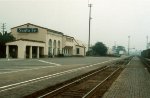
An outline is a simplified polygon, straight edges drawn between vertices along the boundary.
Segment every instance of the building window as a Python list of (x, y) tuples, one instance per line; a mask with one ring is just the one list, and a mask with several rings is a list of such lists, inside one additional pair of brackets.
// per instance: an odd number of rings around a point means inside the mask
[(79, 54), (80, 52), (79, 48), (76, 48), (76, 54)]

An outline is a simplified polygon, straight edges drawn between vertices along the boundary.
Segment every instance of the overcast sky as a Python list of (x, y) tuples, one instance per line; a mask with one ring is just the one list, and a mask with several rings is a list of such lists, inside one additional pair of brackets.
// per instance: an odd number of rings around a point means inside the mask
[[(7, 30), (11, 31), (10, 30), (10, 28), (16, 26), (21, 25), (27, 23), (31, 23), (52, 29), (63, 32), (63, 33), (74, 37), (81, 40), (86, 43), (87, 43), (88, 39), (88, 19), (89, 15), (88, 0), (0, 0), (0, 23), (6, 23), (7, 25)], [(92, 13), (91, 36), (91, 43), (93, 44), (98, 41), (100, 41), (107, 45), (107, 46), (112, 47), (115, 43), (115, 41), (117, 45), (122, 45), (126, 47), (127, 47), (128, 37), (129, 36), (131, 36), (131, 48), (135, 48), (138, 50), (145, 49), (146, 47), (146, 37), (148, 34), (150, 38), (150, 0), (92, 0), (90, 1), (93, 5), (92, 9)]]

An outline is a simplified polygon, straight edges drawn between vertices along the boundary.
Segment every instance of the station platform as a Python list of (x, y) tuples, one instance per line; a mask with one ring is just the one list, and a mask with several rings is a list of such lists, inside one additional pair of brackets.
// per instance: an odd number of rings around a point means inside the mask
[(103, 98), (150, 98), (150, 74), (142, 63), (139, 58), (135, 57), (134, 57), (128, 65), (126, 65), (126, 67), (117, 79), (112, 85), (108, 91), (104, 94)]

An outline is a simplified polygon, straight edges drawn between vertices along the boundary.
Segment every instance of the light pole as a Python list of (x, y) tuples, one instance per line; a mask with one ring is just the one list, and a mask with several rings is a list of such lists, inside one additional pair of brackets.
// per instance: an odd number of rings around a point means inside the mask
[(146, 41), (146, 49), (148, 49), (148, 34), (146, 37), (147, 40)]
[(130, 52), (129, 54), (130, 50), (130, 36), (128, 36), (128, 55), (130, 55)]
[(88, 4), (89, 10), (89, 32), (88, 45), (88, 52), (90, 49), (90, 38), (91, 26), (91, 18), (92, 20), (91, 15), (91, 10), (92, 4)]

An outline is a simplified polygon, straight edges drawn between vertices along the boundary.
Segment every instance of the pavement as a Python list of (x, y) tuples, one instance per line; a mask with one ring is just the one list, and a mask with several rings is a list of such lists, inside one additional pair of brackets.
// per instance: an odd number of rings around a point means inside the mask
[(28, 60), (20, 59), (8, 59), (10, 60), (4, 59), (0, 59), (0, 98), (20, 98), (26, 95), (30, 94), (34, 92), (45, 88), (62, 82), (73, 78), (77, 76), (81, 75), (90, 71), (101, 67), (105, 65), (104, 64), (111, 60), (117, 59), (119, 58), (101, 57), (73, 57), (69, 58), (53, 58), (33, 59), (26, 59)]
[(22, 70), (28, 69), (26, 70), (31, 69), (45, 67), (51, 66), (64, 65), (70, 65), (68, 66), (75, 65), (88, 65), (101, 62), (108, 60), (114, 59), (116, 58), (110, 57), (65, 57), (63, 58), (49, 58), (33, 59), (0, 59), (0, 73), (13, 71), (17, 70), (21, 70), (24, 69)]
[(104, 94), (103, 98), (150, 98), (150, 74), (145, 67), (137, 57), (134, 57), (131, 61), (126, 67), (125, 69), (117, 79), (112, 85), (108, 91)]

